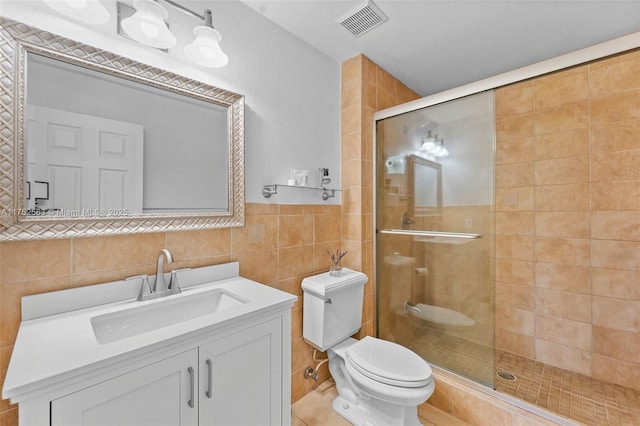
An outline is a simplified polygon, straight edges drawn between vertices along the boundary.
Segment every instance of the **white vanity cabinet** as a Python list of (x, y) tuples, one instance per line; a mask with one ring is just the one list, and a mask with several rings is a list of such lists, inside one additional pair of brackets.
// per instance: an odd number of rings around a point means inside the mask
[(51, 426), (95, 426), (99, 425), (144, 426), (218, 425), (222, 426), (273, 425), (283, 425), (282, 394), (282, 373), (281, 356), (282, 344), (281, 321), (276, 318), (207, 342), (198, 347), (57, 399), (51, 402)]
[(282, 336), (280, 332), (281, 326), (279, 321), (272, 320), (236, 333), (212, 341), (199, 347), (200, 369), (200, 387), (199, 402), (200, 425), (240, 426), (253, 425), (280, 425), (290, 422), (290, 412), (283, 413), (281, 399), (283, 382), (274, 378), (282, 377), (283, 373), (281, 364)]
[(51, 426), (95, 425), (142, 426), (142, 425), (167, 426), (198, 425), (198, 419), (195, 389), (197, 382), (194, 369), (198, 363), (198, 352), (196, 348), (186, 352), (166, 359), (60, 398), (51, 402)]
[[(177, 426), (181, 425), (232, 426), (290, 425), (291, 375), (291, 308), (297, 297), (238, 276), (237, 262), (196, 269), (180, 276), (185, 286), (182, 293), (146, 302), (116, 296), (126, 284), (121, 282), (97, 285), (93, 293), (86, 287), (23, 298), (23, 318), (3, 387), (3, 396), (19, 404), (19, 426), (103, 426)], [(171, 323), (162, 322), (155, 328), (146, 326), (157, 322), (157, 313), (174, 312)], [(105, 337), (104, 321), (109, 321), (119, 334)], [(112, 302), (86, 307), (86, 301), (97, 298)], [(188, 319), (177, 319), (186, 310), (192, 310)], [(65, 311), (49, 312), (63, 304)], [(204, 284), (188, 284), (207, 279)]]

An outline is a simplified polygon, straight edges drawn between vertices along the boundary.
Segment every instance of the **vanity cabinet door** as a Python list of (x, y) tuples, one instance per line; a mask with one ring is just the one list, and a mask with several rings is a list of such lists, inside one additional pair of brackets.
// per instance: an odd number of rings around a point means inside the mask
[(55, 426), (96, 425), (129, 426), (155, 426), (198, 425), (198, 408), (197, 375), (198, 353), (196, 348), (187, 352), (171, 357), (66, 396), (51, 402), (51, 424)]
[(200, 346), (199, 360), (200, 364), (200, 426), (234, 426), (280, 425), (289, 423), (283, 419), (283, 414), (290, 415), (282, 412), (282, 331), (281, 319), (277, 318)]

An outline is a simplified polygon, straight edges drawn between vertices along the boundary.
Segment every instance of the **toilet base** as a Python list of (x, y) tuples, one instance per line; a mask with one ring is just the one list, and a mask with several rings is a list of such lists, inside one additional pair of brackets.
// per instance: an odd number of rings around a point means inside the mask
[[(386, 415), (392, 413), (375, 413), (375, 407), (363, 407), (349, 402), (340, 396), (337, 396), (332, 403), (332, 407), (335, 412), (355, 426), (395, 426), (399, 425), (408, 426), (422, 426), (417, 416), (417, 410), (415, 407), (411, 408), (407, 407), (399, 410), (404, 412), (402, 413), (397, 412), (397, 406), (393, 418), (385, 419)], [(382, 405), (386, 405), (384, 402)]]
[(337, 396), (334, 400), (332, 404), (332, 409), (342, 417), (354, 425), (358, 426), (368, 424), (367, 421), (368, 412), (361, 407), (355, 404), (350, 403), (340, 396)]

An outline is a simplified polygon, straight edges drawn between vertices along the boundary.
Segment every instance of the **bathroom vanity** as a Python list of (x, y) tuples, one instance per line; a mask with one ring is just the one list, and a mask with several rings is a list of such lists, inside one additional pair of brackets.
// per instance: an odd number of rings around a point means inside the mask
[(290, 309), (297, 297), (239, 276), (238, 262), (177, 272), (182, 293), (143, 302), (135, 300), (139, 290), (136, 280), (115, 282), (25, 297), (22, 306), (23, 317), (4, 385), (2, 396), (20, 404), (20, 425), (89, 425), (106, 424), (129, 425), (290, 425)]

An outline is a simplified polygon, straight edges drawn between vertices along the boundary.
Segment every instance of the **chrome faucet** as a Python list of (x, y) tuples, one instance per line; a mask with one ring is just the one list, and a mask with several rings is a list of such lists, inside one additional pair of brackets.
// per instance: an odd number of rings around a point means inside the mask
[(166, 259), (167, 265), (172, 263), (173, 259), (171, 253), (168, 249), (162, 249), (158, 256), (157, 264), (156, 277), (153, 292), (158, 293), (167, 292), (168, 288), (164, 278), (164, 263), (163, 259)]
[(155, 280), (153, 287), (149, 285), (149, 277), (146, 275), (141, 275), (125, 278), (125, 282), (133, 280), (141, 280), (141, 285), (137, 301), (144, 301), (158, 298), (174, 294), (180, 293), (181, 291), (177, 275), (178, 272), (187, 270), (191, 268), (180, 269), (171, 271), (171, 275), (168, 286), (165, 281), (164, 274), (165, 259), (167, 265), (172, 263), (173, 259), (170, 251), (166, 249), (162, 249), (158, 255), (157, 268)]

